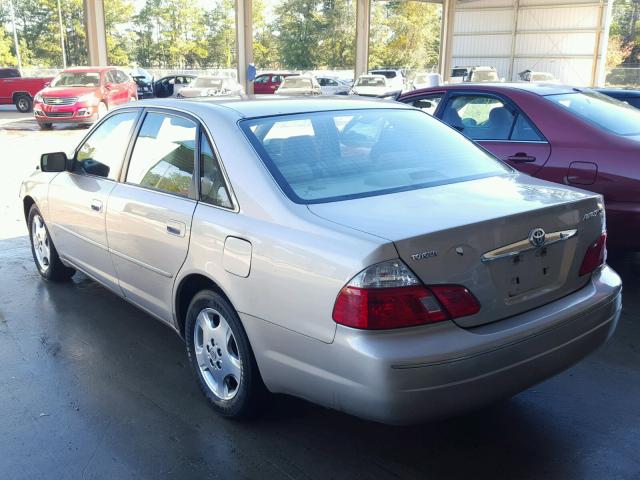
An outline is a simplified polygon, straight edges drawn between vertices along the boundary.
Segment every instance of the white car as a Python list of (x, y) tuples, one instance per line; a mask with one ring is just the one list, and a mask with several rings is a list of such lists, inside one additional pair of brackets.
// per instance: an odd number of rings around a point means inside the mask
[(395, 91), (402, 91), (405, 87), (405, 79), (403, 74), (400, 70), (386, 69), (377, 69), (375, 70), (371, 70), (369, 73), (373, 75), (380, 75), (384, 76), (387, 80), (390, 88)]
[(422, 72), (416, 74), (414, 78), (411, 82), (412, 89), (419, 89), (432, 87), (442, 85), (442, 76), (438, 73), (428, 73)]
[(349, 93), (350, 87), (347, 83), (340, 80), (336, 78), (323, 76), (315, 76), (321, 88), (322, 95), (345, 95)]
[(297, 96), (304, 95), (309, 96), (322, 94), (321, 86), (313, 75), (300, 75), (296, 76), (285, 77), (275, 93), (279, 95), (292, 95)]
[(240, 95), (244, 93), (242, 88), (235, 79), (230, 77), (212, 76), (199, 76), (188, 85), (181, 89), (176, 96), (179, 98), (191, 98), (215, 96), (230, 95)]
[(376, 75), (369, 74), (365, 75), (361, 75), (357, 80), (352, 88), (351, 93), (357, 95), (374, 97), (387, 95), (394, 90), (387, 78), (382, 75)]

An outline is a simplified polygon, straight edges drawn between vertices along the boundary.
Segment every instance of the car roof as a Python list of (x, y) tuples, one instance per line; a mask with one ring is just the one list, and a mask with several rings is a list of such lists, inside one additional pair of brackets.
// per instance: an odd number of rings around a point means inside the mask
[(62, 71), (65, 72), (102, 72), (113, 69), (122, 70), (116, 67), (71, 67), (73, 68), (68, 68)]
[(243, 95), (235, 96), (183, 100), (169, 99), (157, 99), (140, 101), (136, 106), (163, 107), (199, 114), (214, 113), (214, 112), (227, 113), (233, 112), (237, 118), (252, 118), (266, 116), (341, 110), (374, 109), (413, 109), (405, 104), (381, 100), (362, 98), (344, 98), (320, 97), (300, 99), (300, 97)]
[(410, 95), (424, 91), (445, 90), (457, 89), (455, 90), (492, 90), (496, 91), (507, 90), (515, 90), (528, 91), (542, 96), (567, 93), (572, 93), (584, 90), (566, 85), (540, 82), (519, 82), (501, 83), (481, 82), (479, 83), (469, 82), (467, 83), (443, 85), (426, 89), (415, 90), (407, 93)]

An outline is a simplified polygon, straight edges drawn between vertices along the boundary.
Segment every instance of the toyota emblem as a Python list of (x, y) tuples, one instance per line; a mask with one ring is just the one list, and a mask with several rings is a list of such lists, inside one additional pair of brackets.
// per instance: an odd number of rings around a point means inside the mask
[(546, 235), (545, 231), (541, 228), (535, 228), (529, 232), (528, 239), (531, 245), (535, 247), (540, 247), (544, 245), (546, 239)]

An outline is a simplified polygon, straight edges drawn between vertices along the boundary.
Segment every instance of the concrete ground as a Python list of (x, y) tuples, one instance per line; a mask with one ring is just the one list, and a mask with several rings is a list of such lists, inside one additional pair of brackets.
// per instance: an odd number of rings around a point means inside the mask
[(455, 419), (407, 428), (389, 427), (367, 422), (287, 397), (276, 397), (262, 417), (248, 424), (220, 419), (210, 410), (191, 377), (182, 341), (170, 330), (78, 273), (68, 285), (42, 282), (33, 264), (17, 195), (20, 179), (32, 171), (41, 152), (71, 149), (84, 131), (68, 128), (40, 133), (29, 117), (0, 110), (0, 386), (0, 479), (33, 479), (124, 478), (343, 479), (639, 479), (640, 474), (640, 255), (619, 256), (611, 262), (625, 282), (623, 315), (617, 332), (606, 346), (570, 370), (500, 404)]

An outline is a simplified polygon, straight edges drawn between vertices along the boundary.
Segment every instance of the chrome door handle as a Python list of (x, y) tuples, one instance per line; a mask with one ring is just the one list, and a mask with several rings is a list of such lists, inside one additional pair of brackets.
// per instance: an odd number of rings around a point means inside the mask
[(175, 221), (169, 221), (166, 225), (166, 229), (167, 233), (181, 237), (185, 236), (186, 225), (184, 223)]
[(90, 207), (92, 211), (99, 212), (101, 212), (103, 204), (102, 203), (100, 200), (94, 199), (93, 201), (92, 199), (91, 205)]

